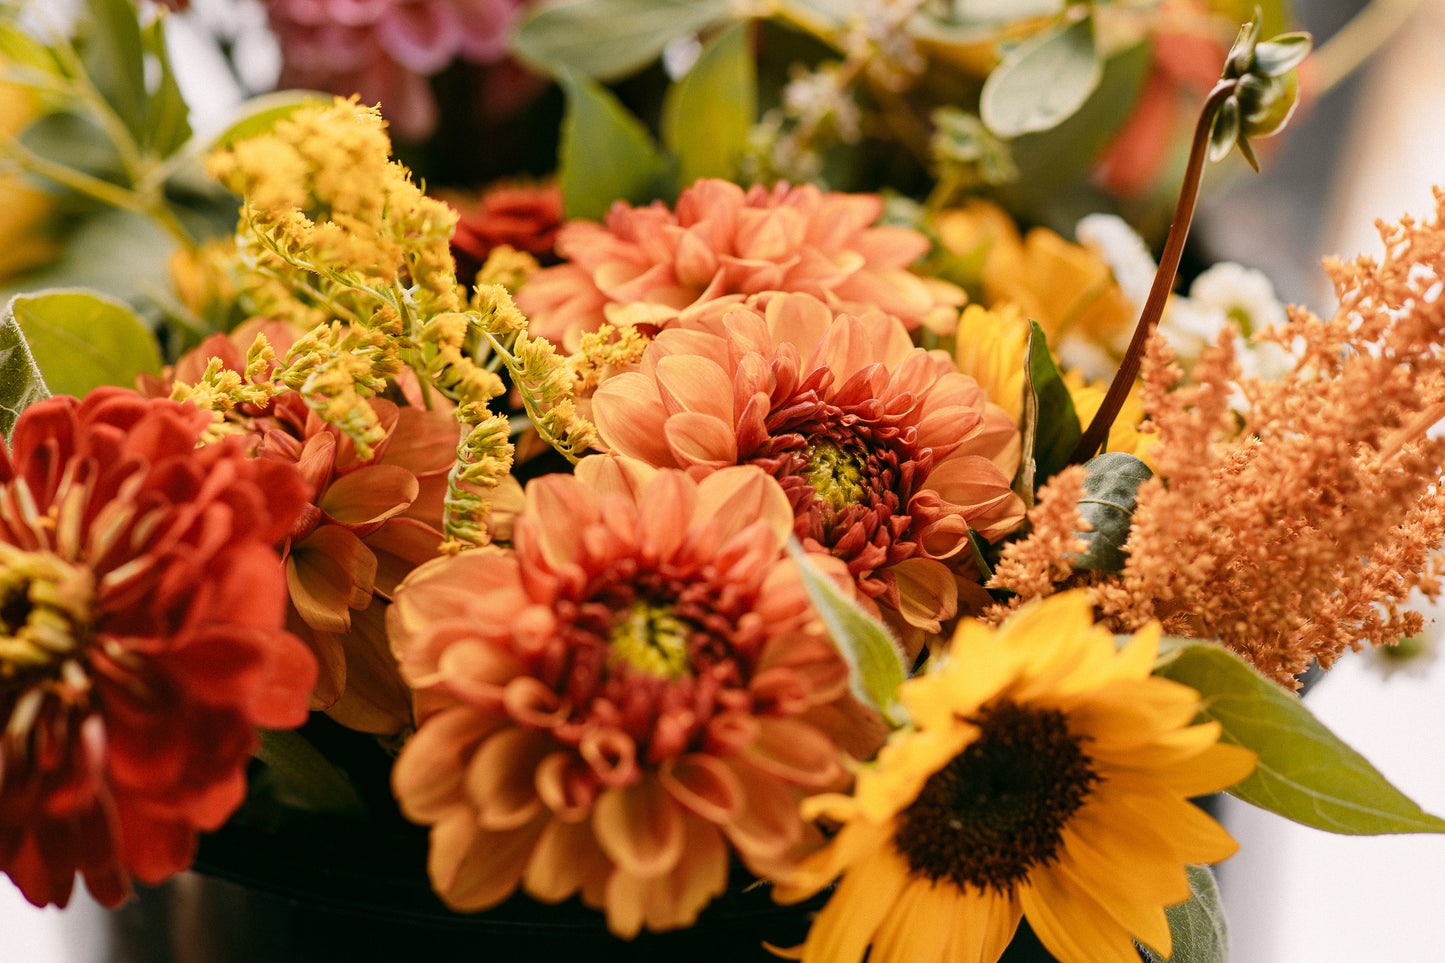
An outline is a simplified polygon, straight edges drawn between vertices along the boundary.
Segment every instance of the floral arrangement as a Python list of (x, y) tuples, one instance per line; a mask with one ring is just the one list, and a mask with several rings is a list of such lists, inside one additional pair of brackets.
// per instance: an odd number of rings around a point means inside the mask
[[(195, 137), (165, 48), (165, 17), (118, 0), (91, 0), (74, 36), (0, 22), (0, 53), (23, 110), (5, 125), (10, 270), (0, 349), (0, 866), (33, 904), (67, 904), (77, 877), (107, 906), (191, 867), (208, 834), (291, 809), (365, 828), (402, 818), (426, 829), (428, 884), (451, 912), (479, 913), (515, 898), (581, 902), (617, 940), (687, 928), (752, 880), (808, 915), (803, 942), (768, 951), (807, 961), (1000, 960), (1024, 920), (1060, 961), (1224, 960), (1223, 923), (1211, 871), (1237, 844), (1193, 799), (1222, 791), (1311, 826), (1353, 834), (1445, 831), (1311, 716), (1295, 692), (1306, 669), (1420, 633), (1411, 593), (1435, 598), (1445, 536), (1445, 443), (1426, 432), (1444, 414), (1445, 193), (1434, 220), (1382, 226), (1385, 257), (1327, 265), (1341, 303), (1330, 318), (1281, 305), (1258, 273), (1220, 264), (1171, 294), (1202, 169), (1283, 125), (1310, 42), (1300, 33), (1262, 39), (1274, 7), (1221, 42), (1219, 4), (1045, 4), (1006, 16), (958, 5), (786, 3), (744, 15), (733, 3), (651, 3), (270, 3), (291, 76), (344, 95), (263, 97), (220, 134)], [(455, 58), (497, 63), (548, 63), (565, 98), (555, 181), (519, 176), (482, 193), (421, 187), (386, 133), (424, 136), (439, 110), (425, 81)], [(1087, 195), (1147, 221), (1181, 103), (1202, 104), (1161, 258), (1115, 213), (1052, 229)], [(660, 57), (670, 64), (653, 133), (613, 89)], [(1089, 164), (1048, 181), (1036, 173), (1063, 145)], [(45, 236), (46, 204), (80, 213), (66, 232)], [(123, 271), (92, 270), (96, 250), (116, 250)], [(392, 799), (357, 791), (379, 769)]]

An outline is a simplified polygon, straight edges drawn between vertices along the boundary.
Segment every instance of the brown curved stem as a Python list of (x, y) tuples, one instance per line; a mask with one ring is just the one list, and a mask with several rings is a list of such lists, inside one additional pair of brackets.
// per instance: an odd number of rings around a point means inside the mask
[(1210, 133), (1216, 111), (1233, 90), (1237, 80), (1220, 79), (1207, 97), (1196, 126), (1180, 194), (1153, 283), (1121, 365), (1112, 382), (1101, 406), (1083, 434), (1070, 459), (1072, 463), (1082, 463), (1094, 455), (1106, 440), (1108, 433), (1139, 373), (1148, 334), (1158, 324), (1173, 285), (1191, 223), (1209, 147)]

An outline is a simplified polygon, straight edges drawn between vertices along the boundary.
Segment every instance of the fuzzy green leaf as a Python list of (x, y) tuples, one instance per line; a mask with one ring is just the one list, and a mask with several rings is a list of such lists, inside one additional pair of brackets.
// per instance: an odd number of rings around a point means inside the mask
[(747, 145), (749, 133), (756, 118), (758, 101), (756, 67), (746, 22), (731, 25), (710, 41), (688, 73), (668, 89), (663, 103), (661, 128), (664, 145), (678, 158), (678, 183), (687, 186), (702, 177), (732, 178), (736, 174), (737, 162)]
[(796, 538), (789, 537), (788, 552), (796, 564), (811, 602), (826, 626), (837, 648), (850, 670), (850, 688), (860, 701), (877, 709), (886, 721), (900, 726), (906, 719), (906, 713), (897, 699), (897, 689), (906, 677), (907, 667), (898, 644), (885, 627), (862, 609), (812, 564)]
[(1121, 452), (1104, 452), (1085, 463), (1084, 495), (1078, 505), (1080, 513), (1091, 525), (1091, 530), (1077, 533), (1090, 547), (1071, 561), (1074, 568), (1107, 571), (1122, 570), (1126, 557), (1124, 545), (1129, 535), (1137, 489), (1154, 474), (1140, 458)]
[(1343, 742), (1313, 716), (1298, 697), (1273, 684), (1231, 652), (1211, 643), (1187, 642), (1179, 645), (1163, 660), (1156, 673), (1197, 689), (1205, 699), (1200, 721), (1215, 720), (1222, 725), (1224, 740), (1253, 749), (1260, 757), (1255, 772), (1228, 792), (1247, 802), (1311, 827), (1342, 834), (1371, 835), (1388, 833), (1445, 832), (1445, 821), (1426, 812), (1391, 784), (1362, 756)]
[(24, 335), (13, 315), (13, 301), (0, 318), (0, 433), (8, 438), (21, 411), (30, 404), (47, 398), (51, 394), (26, 342)]
[(15, 297), (10, 304), (10, 312), (22, 330), (47, 384), (57, 393), (80, 396), (100, 385), (134, 386), (138, 372), (160, 373), (162, 361), (154, 336), (126, 305), (94, 292), (79, 290), (53, 290)]
[(281, 803), (309, 811), (356, 816), (365, 816), (365, 806), (349, 777), (301, 734), (293, 731), (263, 730), (257, 756), (273, 773), (272, 791)]
[(979, 113), (985, 124), (998, 136), (1011, 137), (1051, 129), (1076, 112), (1099, 85), (1103, 72), (1103, 62), (1096, 45), (1092, 18), (1084, 17), (1075, 22), (1049, 30), (1021, 45), (990, 73), (981, 93)]
[(671, 40), (692, 35), (729, 18), (732, 4), (727, 0), (568, 0), (538, 6), (520, 25), (513, 39), (513, 52), (528, 65), (559, 78), (568, 70), (606, 82), (619, 79), (637, 72), (657, 59)]
[(1140, 947), (1148, 963), (1226, 963), (1228, 952), (1227, 926), (1218, 886), (1212, 871), (1205, 866), (1186, 866), (1192, 894), (1189, 900), (1165, 909), (1173, 945), (1172, 954), (1166, 959), (1147, 947)]
[(301, 107), (331, 104), (332, 95), (308, 90), (285, 90), (261, 95), (247, 100), (241, 104), (232, 123), (211, 141), (210, 150), (228, 148), (241, 141), (270, 131), (277, 122), (289, 116)]
[(601, 220), (613, 202), (620, 199), (639, 205), (656, 198), (668, 167), (646, 127), (624, 107), (610, 91), (583, 75), (565, 69), (559, 76), (566, 98), (559, 151), (559, 178), (567, 217)]

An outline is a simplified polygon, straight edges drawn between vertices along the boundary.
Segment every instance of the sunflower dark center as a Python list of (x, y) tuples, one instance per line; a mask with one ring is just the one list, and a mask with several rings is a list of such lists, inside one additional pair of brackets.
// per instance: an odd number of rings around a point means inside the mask
[(1069, 732), (1064, 715), (1056, 710), (1030, 708), (1004, 699), (986, 706), (975, 716), (965, 719), (982, 730), (978, 739), (926, 781), (915, 802), (901, 814), (894, 843), (915, 874), (952, 882), (957, 886), (1010, 892), (1034, 867), (1055, 860), (1068, 819), (1079, 809), (1098, 779), (1078, 739)]

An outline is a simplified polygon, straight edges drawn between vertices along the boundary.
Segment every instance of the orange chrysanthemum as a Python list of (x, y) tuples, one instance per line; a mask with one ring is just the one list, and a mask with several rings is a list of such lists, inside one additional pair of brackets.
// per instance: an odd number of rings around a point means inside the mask
[(645, 352), (639, 371), (621, 373), (602, 383), (593, 399), (593, 416), (604, 441), (620, 454), (700, 475), (725, 465), (755, 463), (781, 481), (796, 514), (795, 532), (809, 549), (828, 552), (846, 562), (860, 589), (913, 644), (957, 613), (959, 585), (947, 561), (967, 552), (969, 527), (993, 541), (1012, 531), (1023, 517), (1023, 505), (1009, 487), (1021, 450), (1018, 430), (1004, 411), (988, 399), (973, 379), (957, 372), (947, 354), (914, 347), (900, 321), (876, 312), (860, 317), (839, 314), (809, 295), (778, 295), (734, 307), (661, 334)]
[(1168, 958), (1173, 946), (1163, 907), (1186, 900), (1191, 892), (1184, 866), (1223, 860), (1238, 848), (1233, 838), (1187, 799), (1227, 787), (1251, 773), (1256, 759), (1251, 751), (1219, 741), (1219, 723), (1192, 725), (1201, 701), (1194, 689), (1151, 675), (1160, 637), (1157, 624), (1137, 634), (1121, 651), (1108, 629), (1094, 624), (1086, 594), (1072, 591), (1023, 608), (996, 632), (976, 622), (964, 622), (943, 668), (902, 684), (899, 694), (915, 725), (894, 735), (873, 767), (860, 773), (854, 795), (824, 794), (804, 802), (804, 812), (842, 825), (827, 848), (809, 857), (775, 893), (780, 900), (797, 901), (844, 877), (795, 955), (808, 963), (876, 963), (995, 963), (1025, 915), (1048, 951), (1066, 963), (1138, 963), (1134, 937)]
[(210, 417), (189, 404), (143, 398), (122, 389), (101, 387), (82, 400), (60, 397), (33, 404), (18, 418), (8, 454), (0, 452), (0, 866), (35, 905), (67, 903), (78, 872), (96, 899), (113, 906), (128, 894), (132, 877), (153, 885), (190, 865), (198, 831), (216, 829), (241, 802), (246, 792), (245, 766), (256, 743), (254, 727), (292, 727), (303, 723), (317, 666), (302, 643), (282, 629), (287, 590), (276, 548), (305, 505), (305, 486), (292, 466), (246, 457), (240, 438), (196, 447)]
[(909, 228), (877, 225), (883, 204), (877, 195), (824, 192), (810, 185), (742, 188), (724, 180), (702, 179), (680, 193), (674, 212), (659, 203), (639, 209), (617, 201), (602, 224), (575, 220), (562, 227), (556, 249), (569, 262), (537, 273), (518, 294), (517, 305), (529, 316), (533, 331), (575, 352), (584, 333), (598, 330), (611, 306), (645, 303), (673, 312), (723, 295), (786, 291), (809, 293), (849, 312), (875, 307), (900, 319), (910, 328), (933, 322), (953, 324), (963, 291), (941, 280), (914, 275), (906, 268), (930, 249), (926, 236)]
[(848, 671), (814, 615), (793, 564), (779, 555), (793, 519), (784, 493), (762, 471), (748, 466), (725, 469), (700, 480), (603, 455), (582, 460), (575, 476), (549, 475), (529, 483), (526, 510), (515, 522), (515, 551), (489, 547), (430, 562), (402, 583), (387, 620), (405, 677), (418, 690), (419, 728), (398, 757), (392, 781), (403, 812), (432, 828), (429, 869), (434, 888), (450, 906), (468, 911), (498, 904), (520, 886), (537, 899), (556, 902), (575, 894), (605, 913), (617, 935), (687, 926), (727, 882), (730, 846), (754, 872), (767, 876), (791, 865), (806, 846), (820, 842), (797, 814), (801, 797), (845, 782), (841, 745), (866, 757), (882, 738), (881, 724), (848, 695)]

